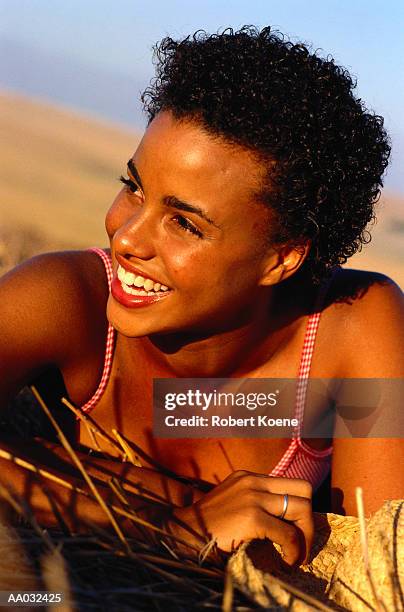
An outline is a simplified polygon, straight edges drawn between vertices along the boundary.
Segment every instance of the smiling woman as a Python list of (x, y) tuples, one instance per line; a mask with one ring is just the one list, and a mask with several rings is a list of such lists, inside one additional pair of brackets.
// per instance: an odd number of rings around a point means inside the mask
[[(225, 552), (247, 539), (268, 537), (281, 545), (289, 564), (307, 556), (313, 537), (311, 495), (332, 470), (333, 510), (354, 513), (354, 486), (363, 486), (367, 511), (378, 509), (384, 499), (403, 495), (396, 466), (404, 459), (401, 440), (332, 438), (332, 428), (322, 438), (307, 436), (329, 417), (331, 405), (338, 404), (338, 391), (320, 396), (308, 393), (308, 378), (399, 378), (403, 373), (403, 305), (401, 293), (391, 280), (381, 275), (339, 268), (364, 242), (390, 152), (382, 118), (368, 112), (354, 96), (351, 77), (342, 68), (309, 52), (304, 45), (290, 43), (269, 28), (260, 31), (247, 27), (210, 36), (200, 32), (179, 42), (166, 38), (157, 48), (157, 79), (143, 96), (150, 123), (127, 168), (127, 175), (105, 219), (111, 248), (43, 255), (24, 264), (1, 279), (0, 360), (4, 366), (0, 390), (3, 405), (25, 384), (36, 379), (38, 387), (57, 392), (57, 383), (62, 381), (62, 393), (108, 431), (117, 429), (147, 457), (148, 467), (126, 469), (126, 486), (130, 494), (137, 490), (134, 483), (169, 501), (170, 511), (142, 505), (142, 512), (162, 521), (191, 544), (209, 534)], [(257, 438), (164, 439), (152, 436), (153, 379), (200, 378), (297, 378), (294, 414), (279, 414), (279, 419), (293, 421), (289, 439)], [(110, 459), (91, 459), (91, 468), (100, 479), (122, 470), (107, 442), (93, 437), (81, 426), (72, 436), (73, 444), (110, 454)], [(80, 501), (73, 509), (66, 494), (59, 495), (63, 510), (77, 526), (88, 512), (102, 525), (105, 521), (87, 499)], [(43, 522), (50, 521), (50, 509), (42, 490), (33, 487), (32, 499)], [(1, 473), (26, 487), (22, 472), (7, 465)], [(53, 448), (53, 458), (60, 468), (60, 452)]]
[[(268, 309), (265, 287), (279, 274), (278, 263), (279, 254), (269, 246), (264, 230), (257, 236), (256, 228), (269, 227), (269, 210), (256, 201), (263, 169), (250, 152), (236, 145), (230, 148), (227, 143), (213, 138), (194, 121), (177, 121), (170, 112), (161, 112), (151, 124), (129, 164), (125, 189), (116, 198), (107, 216), (106, 227), (111, 240), (113, 256), (125, 272), (125, 281), (113, 280), (107, 316), (115, 328), (129, 336), (142, 336), (160, 332), (174, 332), (214, 334), (240, 327), (243, 321), (256, 320), (259, 311)], [(168, 291), (152, 296), (134, 295), (129, 285), (139, 286), (142, 277), (166, 287)], [(288, 250), (289, 266), (297, 265), (303, 258), (303, 252)], [(152, 299), (156, 308), (129, 312), (126, 308), (149, 304)]]

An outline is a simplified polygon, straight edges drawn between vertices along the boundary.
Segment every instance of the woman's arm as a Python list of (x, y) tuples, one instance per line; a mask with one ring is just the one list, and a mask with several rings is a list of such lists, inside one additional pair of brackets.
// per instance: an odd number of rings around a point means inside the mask
[[(356, 515), (355, 487), (362, 486), (366, 514), (376, 511), (386, 499), (395, 499), (404, 497), (404, 483), (402, 468), (404, 464), (404, 443), (403, 398), (398, 386), (404, 382), (404, 309), (402, 292), (391, 280), (375, 274), (375, 281), (363, 296), (352, 303), (350, 315), (345, 324), (346, 352), (345, 360), (346, 378), (363, 379), (359, 384), (363, 386), (364, 406), (372, 406), (372, 394), (385, 392), (390, 398), (381, 402), (381, 412), (370, 414), (360, 433), (369, 437), (357, 438), (346, 438), (347, 427), (337, 427), (334, 445), (332, 472), (332, 486), (333, 508), (338, 513)], [(351, 421), (355, 432), (361, 429), (361, 420)], [(381, 432), (386, 431), (389, 437), (381, 438)]]
[[(123, 462), (113, 458), (95, 456), (91, 454), (80, 452), (75, 448), (74, 452), (87, 473), (98, 482), (106, 484), (113, 479), (118, 479), (125, 491), (132, 495), (141, 494), (159, 503), (181, 506), (191, 504), (200, 490), (198, 486), (185, 479), (171, 477), (159, 471), (145, 467), (137, 467), (127, 462)], [(0, 443), (1, 450), (24, 460), (36, 466), (67, 478), (71, 478), (77, 482), (83, 482), (83, 478), (79, 469), (75, 466), (69, 453), (59, 444), (42, 440), (22, 440), (16, 437), (8, 438), (3, 437)], [(203, 490), (213, 487), (205, 483), (201, 483)]]
[[(72, 531), (82, 531), (92, 524), (111, 530), (112, 524), (107, 512), (95, 498), (93, 492), (80, 474), (69, 465), (59, 461), (47, 461), (35, 447), (30, 445), (25, 450), (27, 463), (36, 467), (33, 471), (20, 463), (22, 452), (16, 453), (14, 446), (1, 442), (0, 449), (20, 458), (15, 462), (0, 455), (0, 483), (28, 504), (40, 524), (44, 526), (56, 526), (58, 513)], [(168, 503), (164, 502), (164, 497), (168, 487), (162, 487), (163, 477), (158, 477), (146, 470), (138, 480), (143, 483), (143, 487), (148, 493), (147, 499), (135, 494), (137, 487), (123, 486), (126, 500), (139, 517), (159, 525), (171, 511), (173, 503), (182, 501), (182, 485), (174, 481), (169, 488), (169, 494), (173, 499)], [(122, 508), (122, 504), (104, 478), (97, 478), (93, 472), (91, 479), (104, 502), (116, 508)], [(136, 537), (140, 535), (135, 523), (131, 522), (116, 510), (112, 509), (112, 513), (121, 525), (122, 530), (129, 535)], [(152, 501), (157, 497), (161, 501)], [(92, 473), (87, 469), (87, 473)]]
[[(106, 330), (105, 307), (108, 291), (104, 272), (94, 254), (87, 252), (65, 252), (41, 255), (25, 262), (0, 278), (0, 408), (5, 406), (18, 390), (50, 367), (69, 367), (70, 363), (89, 361), (89, 355), (99, 355), (102, 362)], [(101, 365), (92, 361), (86, 369), (86, 383), (90, 389), (97, 384), (98, 371)]]
[(336, 513), (356, 516), (357, 512), (355, 497), (355, 488), (360, 485), (363, 490), (365, 513), (369, 515), (379, 509), (385, 500), (403, 498), (404, 494), (403, 468), (404, 462), (404, 439), (375, 439), (336, 439), (334, 443), (332, 478), (332, 501), (333, 509)]
[[(191, 491), (189, 486), (147, 468), (126, 467), (117, 462), (79, 456), (87, 472), (91, 477), (104, 501), (119, 507), (119, 503), (107, 482), (114, 474), (119, 478), (123, 467), (125, 472), (122, 483), (127, 501), (139, 517), (167, 528), (169, 532), (191, 547), (183, 544), (178, 548), (186, 554), (192, 554), (192, 550), (200, 550), (209, 539), (214, 538), (221, 551), (230, 552), (242, 542), (257, 538), (268, 538), (282, 546), (285, 561), (292, 564), (307, 557), (313, 538), (313, 524), (311, 508), (311, 486), (307, 482), (295, 479), (272, 478), (265, 475), (239, 471), (232, 474), (205, 494), (198, 490)], [(99, 503), (48, 477), (42, 476), (4, 458), (0, 458), (0, 482), (24, 498), (42, 525), (55, 525), (55, 505), (68, 526), (74, 530), (83, 530), (90, 522), (111, 530), (111, 522)], [(25, 457), (39, 469), (51, 472), (77, 488), (89, 490), (80, 473), (65, 459), (64, 452), (58, 450), (57, 455), (39, 444), (33, 443), (25, 448)], [(131, 536), (142, 538), (142, 533), (133, 522), (116, 515), (124, 532)], [(15, 454), (15, 445), (2, 442), (1, 447)], [(289, 493), (286, 507), (284, 493)], [(286, 509), (284, 520), (279, 518)]]

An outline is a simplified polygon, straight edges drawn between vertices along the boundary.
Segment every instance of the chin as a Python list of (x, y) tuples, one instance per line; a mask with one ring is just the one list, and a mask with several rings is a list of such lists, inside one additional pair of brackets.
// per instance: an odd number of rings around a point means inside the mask
[(114, 328), (118, 332), (123, 335), (129, 337), (138, 337), (146, 335), (149, 333), (150, 327), (142, 316), (132, 317), (123, 307), (113, 300), (110, 295), (107, 306), (107, 318), (109, 322)]
[(133, 338), (169, 333), (175, 329), (168, 329), (167, 326), (162, 327), (162, 323), (161, 316), (157, 317), (153, 317), (149, 315), (142, 309), (130, 311), (118, 303), (110, 295), (107, 306), (107, 319), (117, 332), (124, 336)]

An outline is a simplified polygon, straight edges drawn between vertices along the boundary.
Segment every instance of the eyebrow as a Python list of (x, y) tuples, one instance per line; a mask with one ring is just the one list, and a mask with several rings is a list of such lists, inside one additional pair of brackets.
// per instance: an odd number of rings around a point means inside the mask
[(219, 229), (221, 227), (215, 223), (212, 219), (208, 217), (200, 207), (184, 202), (180, 200), (174, 196), (170, 196), (166, 199), (165, 203), (166, 207), (175, 208), (182, 211), (196, 214), (210, 224)]
[[(216, 228), (221, 229), (219, 225), (218, 225), (209, 217), (206, 214), (201, 208), (195, 205), (190, 204), (179, 199), (174, 196), (168, 196), (165, 200), (165, 205), (170, 208), (175, 208), (182, 211), (192, 213), (197, 215)], [(130, 159), (127, 164), (128, 169), (137, 183), (140, 188), (144, 191), (140, 177), (132, 159)]]

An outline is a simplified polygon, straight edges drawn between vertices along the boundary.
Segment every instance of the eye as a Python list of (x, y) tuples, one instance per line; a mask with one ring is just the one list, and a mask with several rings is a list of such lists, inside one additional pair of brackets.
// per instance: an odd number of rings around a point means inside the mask
[(121, 175), (119, 178), (119, 181), (126, 185), (131, 192), (135, 193), (139, 191), (140, 192), (141, 191), (139, 186), (132, 180), (128, 178)]
[(189, 232), (193, 234), (199, 238), (202, 238), (203, 236), (202, 232), (187, 219), (181, 215), (177, 215), (173, 217), (174, 222), (184, 231)]

